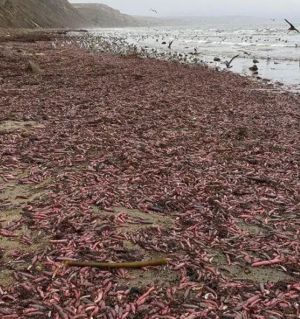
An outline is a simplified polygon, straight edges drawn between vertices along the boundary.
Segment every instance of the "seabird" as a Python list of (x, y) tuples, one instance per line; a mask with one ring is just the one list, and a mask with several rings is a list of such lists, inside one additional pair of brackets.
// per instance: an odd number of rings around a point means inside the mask
[(227, 61), (225, 61), (225, 64), (227, 68), (231, 68), (232, 67), (231, 64), (235, 58), (236, 60), (236, 58), (240, 56), (238, 55), (234, 56), (229, 62)]
[(253, 65), (253, 66), (249, 68), (250, 71), (257, 72), (258, 70), (258, 68), (256, 64)]
[(168, 47), (170, 50), (172, 45), (174, 41), (174, 40), (173, 40), (169, 42)]
[(287, 22), (290, 26), (291, 27), (287, 30), (290, 31), (295, 31), (299, 33), (300, 33), (300, 31), (291, 23), (286, 19), (284, 19), (286, 23)]
[(149, 10), (157, 14), (158, 14), (157, 10), (156, 10), (152, 8)]

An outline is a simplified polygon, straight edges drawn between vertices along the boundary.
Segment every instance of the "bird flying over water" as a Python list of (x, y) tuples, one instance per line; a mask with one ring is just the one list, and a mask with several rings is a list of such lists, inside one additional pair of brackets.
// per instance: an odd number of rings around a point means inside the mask
[(149, 10), (155, 13), (158, 14), (158, 11), (152, 8)]
[(291, 27), (287, 30), (290, 31), (298, 31), (296, 32), (300, 33), (300, 31), (291, 23), (286, 19), (284, 19), (286, 23), (288, 23), (290, 26)]
[(234, 56), (229, 62), (227, 61), (225, 61), (225, 64), (227, 68), (231, 68), (232, 67), (231, 64), (235, 58), (236, 60), (236, 58), (240, 56), (238, 55)]
[(170, 50), (172, 45), (174, 41), (174, 40), (173, 40), (169, 42), (168, 47)]

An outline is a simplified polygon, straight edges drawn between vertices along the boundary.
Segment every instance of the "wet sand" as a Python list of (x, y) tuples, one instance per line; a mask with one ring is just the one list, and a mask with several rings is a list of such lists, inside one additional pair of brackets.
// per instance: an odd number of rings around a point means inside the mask
[[(200, 66), (190, 66), (130, 56), (119, 57), (108, 54), (97, 54), (78, 48), (72, 38), (54, 40), (49, 41), (26, 40), (1, 43), (0, 78), (0, 213), (1, 217), (0, 242), (0, 310), (1, 318), (192, 318), (296, 318), (299, 314), (300, 271), (299, 202), (297, 183), (299, 164), (299, 96), (228, 72), (219, 72)], [(96, 269), (64, 268), (63, 259), (110, 261), (116, 262), (146, 260), (158, 257), (168, 258), (169, 266), (140, 270), (100, 271)], [(40, 66), (38, 72), (29, 67), (29, 60)]]

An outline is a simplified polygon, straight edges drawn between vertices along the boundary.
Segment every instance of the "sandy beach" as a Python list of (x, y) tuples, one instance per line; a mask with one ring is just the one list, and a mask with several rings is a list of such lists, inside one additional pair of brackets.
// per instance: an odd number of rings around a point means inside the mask
[[(300, 243), (299, 144), (300, 96), (229, 72), (220, 72), (201, 66), (191, 66), (130, 56), (121, 57), (80, 49), (72, 38), (53, 39), (53, 35), (41, 40), (30, 37), (22, 40), (0, 42), (0, 286), (0, 318), (5, 319), (33, 318), (74, 319), (86, 318), (113, 319), (195, 319), (199, 318), (224, 319), (259, 319), (300, 318)], [(139, 269), (100, 270), (93, 268), (65, 267), (63, 260), (115, 262), (131, 262), (165, 258), (169, 265)]]

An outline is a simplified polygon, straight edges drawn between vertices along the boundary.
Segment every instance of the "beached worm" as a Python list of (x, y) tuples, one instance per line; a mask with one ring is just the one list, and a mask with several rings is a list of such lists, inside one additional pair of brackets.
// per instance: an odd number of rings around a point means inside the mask
[(75, 266), (73, 267), (91, 267), (103, 269), (119, 269), (121, 268), (134, 269), (152, 266), (158, 266), (165, 265), (169, 262), (165, 259), (161, 258), (162, 259), (155, 259), (146, 261), (115, 263), (96, 262), (92, 261), (80, 261), (66, 260), (65, 259), (64, 264), (69, 267)]

